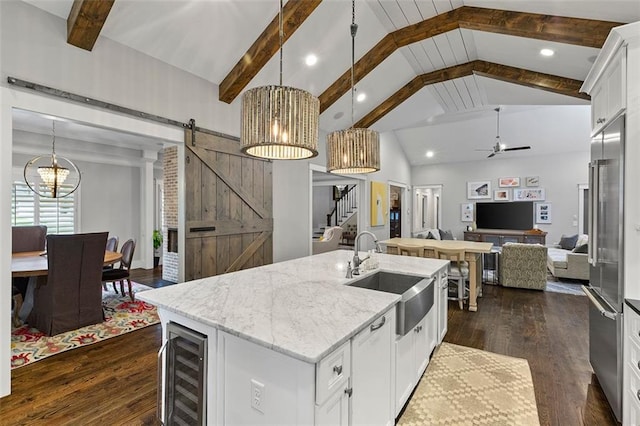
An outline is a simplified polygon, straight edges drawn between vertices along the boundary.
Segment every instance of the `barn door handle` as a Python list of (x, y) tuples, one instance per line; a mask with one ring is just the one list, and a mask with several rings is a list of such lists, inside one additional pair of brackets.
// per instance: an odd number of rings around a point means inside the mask
[(194, 227), (190, 228), (190, 232), (200, 232), (215, 231), (217, 227), (213, 226), (209, 226), (207, 227)]

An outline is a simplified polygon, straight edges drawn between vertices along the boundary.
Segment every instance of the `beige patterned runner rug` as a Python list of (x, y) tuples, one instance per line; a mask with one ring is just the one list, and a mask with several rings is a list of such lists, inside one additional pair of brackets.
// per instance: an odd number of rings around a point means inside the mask
[(438, 348), (397, 424), (405, 426), (420, 425), (519, 425), (526, 426), (539, 425), (534, 389), (528, 362), (523, 359), (506, 356), (471, 348), (445, 343)]

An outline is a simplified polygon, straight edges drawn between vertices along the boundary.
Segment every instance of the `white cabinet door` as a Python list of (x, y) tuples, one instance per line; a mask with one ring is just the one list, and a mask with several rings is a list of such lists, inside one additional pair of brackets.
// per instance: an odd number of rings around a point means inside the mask
[(591, 93), (592, 119), (592, 134), (596, 133), (605, 126), (612, 121), (615, 116), (626, 107), (626, 47), (623, 46), (616, 52), (597, 83), (594, 87)]
[(415, 353), (414, 372), (414, 380), (418, 382), (428, 363), (430, 352), (428, 348), (429, 344), (428, 338), (427, 321), (429, 314), (427, 314), (417, 325), (413, 330), (414, 336), (414, 349)]
[(439, 274), (440, 278), (438, 281), (439, 285), (437, 289), (439, 292), (436, 305), (438, 309), (437, 312), (437, 330), (438, 334), (437, 339), (437, 344), (441, 344), (447, 331), (448, 296), (447, 292), (448, 282), (448, 275), (446, 270)]
[(405, 336), (403, 336), (395, 342), (396, 350), (396, 387), (395, 410), (395, 415), (397, 416), (412, 392), (415, 382), (415, 369), (414, 365), (415, 361), (414, 338), (415, 333), (412, 328)]
[(316, 412), (315, 425), (337, 426), (335, 425), (344, 426), (349, 425), (349, 395), (345, 392), (346, 388), (345, 384), (345, 389), (334, 393), (325, 403), (320, 406), (316, 406)]
[(353, 392), (351, 399), (351, 425), (382, 425), (393, 424), (395, 416), (393, 412), (392, 377), (392, 362), (393, 340), (395, 333), (394, 321), (395, 317), (395, 309), (392, 309), (353, 338), (352, 343), (352, 359), (351, 384)]

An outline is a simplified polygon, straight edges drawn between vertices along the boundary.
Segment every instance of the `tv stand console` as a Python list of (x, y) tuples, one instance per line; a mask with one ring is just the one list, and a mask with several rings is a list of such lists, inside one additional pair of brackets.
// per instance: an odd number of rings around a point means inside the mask
[(509, 242), (535, 244), (545, 245), (546, 237), (547, 233), (543, 231), (521, 230), (479, 229), (473, 231), (464, 231), (464, 241), (490, 242), (497, 246), (501, 246), (505, 243)]

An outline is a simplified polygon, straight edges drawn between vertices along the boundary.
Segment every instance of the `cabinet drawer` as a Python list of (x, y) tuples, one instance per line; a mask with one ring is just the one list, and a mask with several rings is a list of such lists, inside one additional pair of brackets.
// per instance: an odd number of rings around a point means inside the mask
[(350, 346), (350, 342), (347, 342), (320, 361), (316, 366), (316, 403), (320, 405), (334, 392), (339, 389), (343, 390), (342, 385), (346, 383), (350, 375), (351, 355)]
[(635, 313), (629, 306), (625, 307), (625, 312), (627, 316), (629, 327), (628, 334), (634, 342), (640, 346), (640, 316)]

